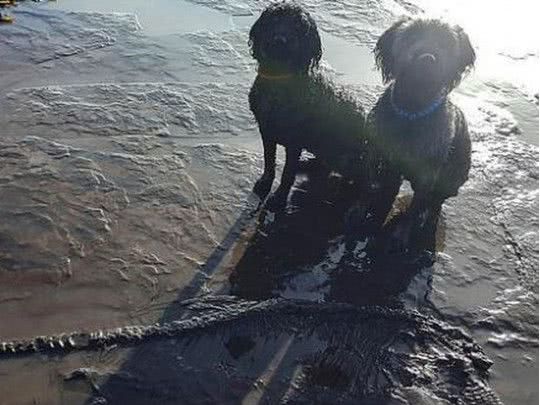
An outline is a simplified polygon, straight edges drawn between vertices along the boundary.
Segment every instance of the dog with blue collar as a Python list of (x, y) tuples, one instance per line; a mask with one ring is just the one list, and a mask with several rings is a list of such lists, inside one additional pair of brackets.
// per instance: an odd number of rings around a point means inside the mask
[(411, 204), (404, 216), (385, 233), (390, 236), (384, 243), (384, 253), (403, 252), (415, 245), (415, 238), (424, 231), (435, 230), (443, 202), (448, 198), (457, 195), (459, 189), (467, 180), (471, 162), (471, 144), (464, 113), (448, 99), (448, 95), (474, 65), (476, 56), (466, 33), (459, 26), (453, 26), (436, 19), (414, 19), (406, 18), (397, 22), (382, 34), (377, 43), (374, 52), (377, 65), (382, 74), (383, 81), (389, 85), (370, 113), (367, 120), (367, 135), (371, 144), (368, 171), (367, 189), (369, 193), (367, 213), (363, 227), (380, 228), (387, 218), (403, 180), (410, 181), (414, 194)]

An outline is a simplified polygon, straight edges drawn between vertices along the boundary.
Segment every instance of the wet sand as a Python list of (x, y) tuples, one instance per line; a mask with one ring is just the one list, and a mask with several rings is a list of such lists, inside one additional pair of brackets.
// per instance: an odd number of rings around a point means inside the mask
[[(15, 11), (16, 25), (0, 27), (1, 80), (0, 200), (0, 337), (4, 339), (172, 320), (179, 314), (174, 302), (206, 293), (236, 293), (250, 298), (274, 296), (373, 303), (388, 298), (423, 311), (435, 311), (444, 319), (469, 331), (494, 360), (490, 382), (506, 404), (534, 404), (538, 395), (538, 149), (538, 97), (518, 82), (505, 81), (504, 71), (494, 80), (480, 67), (452, 97), (466, 111), (473, 138), (473, 165), (471, 177), (458, 196), (445, 205), (440, 253), (434, 266), (415, 268), (411, 278), (397, 277), (394, 285), (380, 282), (393, 276), (376, 277), (363, 285), (336, 279), (342, 245), (336, 230), (324, 223), (311, 224), (316, 240), (296, 231), (295, 224), (307, 225), (311, 207), (280, 221), (265, 217), (262, 226), (250, 190), (262, 167), (259, 136), (247, 104), (247, 93), (255, 72), (246, 44), (247, 30), (257, 14), (256, 1), (178, 2), (162, 0), (159, 7), (146, 7), (146, 2), (115, 4), (116, 15), (109, 3), (63, 2), (53, 5), (22, 5)], [(82, 403), (97, 390), (88, 381), (65, 378), (80, 367), (92, 368), (98, 386), (144, 365), (145, 354), (168, 349), (150, 348), (72, 354), (58, 359), (37, 357), (0, 362), (0, 403)], [(378, 34), (399, 14), (420, 12), (419, 7), (391, 2), (354, 8), (346, 16), (340, 7), (309, 1), (324, 32), (325, 68), (341, 82), (350, 84), (369, 107), (381, 89), (369, 51)], [(287, 342), (260, 340), (256, 346), (257, 360), (251, 373), (291, 380), (292, 366), (279, 367), (280, 359), (294, 359), (304, 350)], [(275, 232), (283, 242), (281, 246), (257, 239), (261, 232)], [(194, 354), (187, 362), (200, 374), (205, 369)], [(247, 395), (246, 403), (258, 403), (264, 388)], [(302, 207), (303, 186), (299, 181), (296, 206)], [(197, 350), (209, 350), (216, 342), (202, 342)], [(537, 53), (523, 62), (538, 65)], [(272, 256), (282, 248), (279, 262)]]

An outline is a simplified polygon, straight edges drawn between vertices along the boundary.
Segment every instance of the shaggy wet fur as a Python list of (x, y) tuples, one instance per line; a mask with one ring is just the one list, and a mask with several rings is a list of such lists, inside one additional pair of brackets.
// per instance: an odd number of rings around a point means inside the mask
[(438, 20), (414, 19), (403, 19), (392, 26), (379, 38), (375, 50), (376, 61), (385, 83), (390, 84), (369, 115), (367, 125), (373, 145), (370, 161), (371, 207), (371, 225), (377, 228), (382, 224), (392, 206), (403, 179), (410, 180), (414, 193), (414, 197), (407, 213), (391, 233), (390, 240), (385, 241), (385, 251), (404, 251), (414, 242), (414, 236), (426, 230), (434, 232), (443, 202), (448, 198), (457, 195), (459, 189), (467, 180), (470, 167), (471, 145), (466, 121), (462, 111), (445, 97), (459, 84), (463, 76), (474, 66), (475, 54), (468, 37), (460, 27), (449, 25)]
[(344, 90), (338, 88), (318, 71), (318, 65), (322, 54), (321, 43), (316, 23), (306, 11), (296, 4), (287, 2), (273, 4), (266, 8), (251, 29), (249, 39), (252, 54), (259, 64), (258, 73), (249, 95), (250, 107), (258, 123), (264, 147), (264, 172), (253, 189), (263, 199), (269, 194), (275, 175), (276, 144), (286, 147), (286, 161), (280, 184), (276, 191), (267, 201), (267, 207), (276, 210), (284, 208), (297, 171), (300, 154), (304, 150), (311, 152), (328, 172), (335, 171), (353, 180), (358, 177), (363, 151), (365, 116), (362, 106)]

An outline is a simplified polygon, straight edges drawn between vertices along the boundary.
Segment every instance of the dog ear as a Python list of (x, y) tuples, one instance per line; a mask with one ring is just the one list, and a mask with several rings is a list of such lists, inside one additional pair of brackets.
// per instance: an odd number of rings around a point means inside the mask
[(248, 46), (249, 46), (251, 54), (254, 59), (258, 60), (260, 55), (260, 51), (259, 49), (262, 38), (261, 38), (264, 34), (265, 25), (267, 25), (268, 14), (270, 13), (266, 9), (255, 22), (251, 28), (249, 34)]
[(468, 36), (461, 27), (457, 27), (458, 36), (459, 44), (459, 55), (458, 70), (462, 75), (468, 73), (474, 66), (476, 59), (476, 55)]
[(456, 33), (457, 39), (458, 56), (457, 56), (454, 76), (452, 77), (448, 86), (449, 90), (455, 88), (474, 66), (476, 59), (476, 55), (468, 36), (460, 26), (453, 26)]
[(375, 58), (377, 68), (381, 71), (383, 82), (386, 83), (394, 79), (394, 62), (392, 53), (392, 49), (398, 30), (411, 19), (406, 17), (396, 22), (379, 37), (374, 50)]
[(308, 69), (312, 69), (318, 66), (322, 56), (322, 46), (320, 37), (315, 21), (309, 16), (307, 16), (308, 20), (309, 20), (308, 27), (306, 34), (305, 46), (303, 47), (301, 52), (303, 55), (304, 61), (308, 64)]

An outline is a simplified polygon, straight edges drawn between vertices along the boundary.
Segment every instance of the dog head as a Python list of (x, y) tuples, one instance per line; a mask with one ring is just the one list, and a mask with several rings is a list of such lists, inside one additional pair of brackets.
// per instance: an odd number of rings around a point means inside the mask
[(252, 55), (258, 62), (260, 67), (271, 72), (282, 73), (305, 73), (318, 66), (322, 54), (321, 41), (316, 24), (312, 17), (297, 4), (290, 2), (278, 2), (267, 7), (252, 27), (249, 36), (249, 43)]
[(383, 34), (379, 39), (374, 50), (377, 66), (382, 72), (383, 81), (387, 83), (394, 80), (416, 92), (426, 91), (432, 93), (439, 91), (449, 92), (457, 86), (461, 80), (474, 66), (476, 56), (468, 37), (461, 27), (453, 26), (436, 19), (412, 19), (406, 18), (397, 22), (387, 30)]

